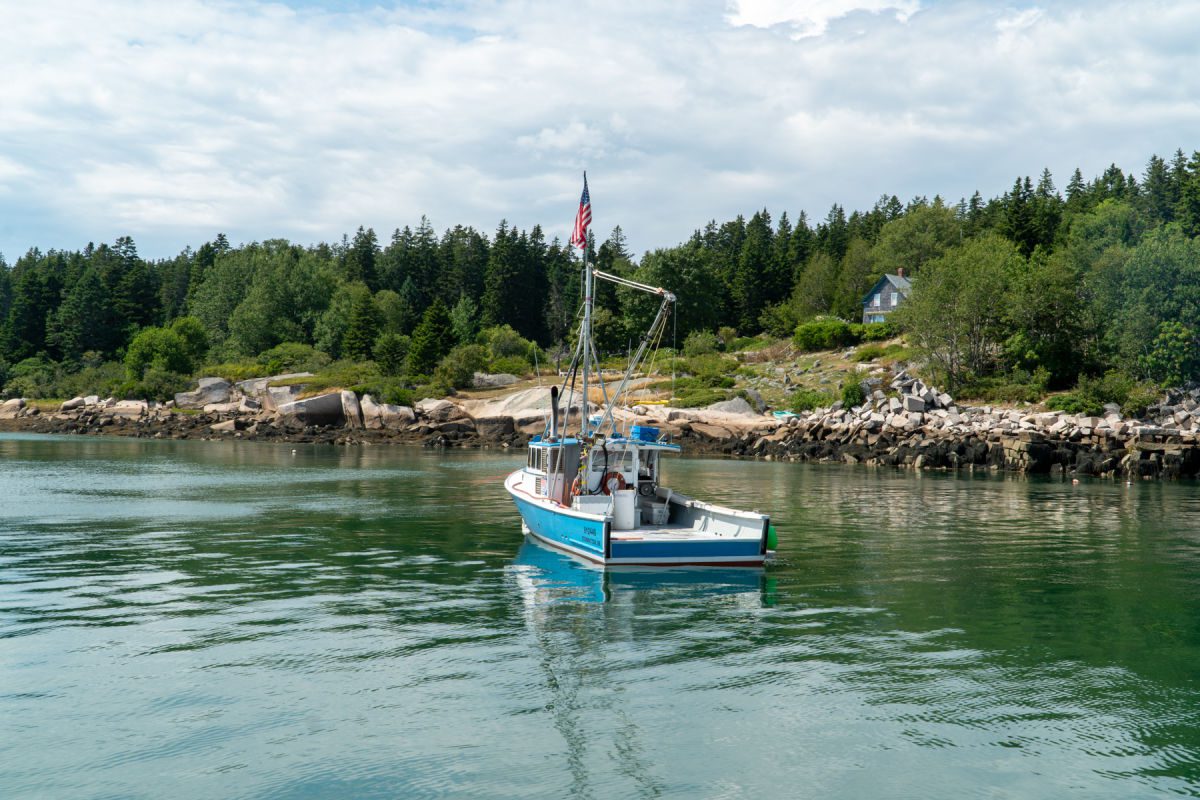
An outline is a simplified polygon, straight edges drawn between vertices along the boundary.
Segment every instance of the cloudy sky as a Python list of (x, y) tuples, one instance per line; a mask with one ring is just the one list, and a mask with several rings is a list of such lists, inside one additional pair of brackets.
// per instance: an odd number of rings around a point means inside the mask
[(477, 0), (459, 2), (159, 0), (43, 0), (0, 3), (0, 249), (11, 262), (30, 247), (71, 249), (132, 234), (143, 256), (166, 257), (225, 232), (234, 243), (281, 236), (305, 243), (336, 239), (363, 223), (386, 235), (427, 213), (438, 231), (459, 222), (491, 232), (502, 218), (566, 237), (578, 201), (581, 169), (588, 168), (598, 233), (621, 224), (636, 251), (677, 244), (703, 223), (764, 207), (823, 218), (832, 202), (867, 209), (879, 195), (999, 195), (1018, 176), (1050, 168), (1061, 188), (1076, 165), (1090, 178), (1112, 162), (1141, 175), (1149, 155), (1200, 149), (1200, 2), (957, 2), (937, 0)]

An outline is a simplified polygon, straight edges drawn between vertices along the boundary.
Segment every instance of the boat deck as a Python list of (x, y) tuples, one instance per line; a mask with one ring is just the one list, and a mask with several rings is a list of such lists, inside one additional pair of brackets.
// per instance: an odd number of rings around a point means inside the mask
[(726, 538), (730, 538), (703, 531), (698, 530), (691, 526), (679, 525), (664, 525), (660, 526), (644, 526), (628, 530), (612, 530), (609, 537), (615, 541), (640, 541), (644, 540), (665, 541), (696, 540), (714, 540)]

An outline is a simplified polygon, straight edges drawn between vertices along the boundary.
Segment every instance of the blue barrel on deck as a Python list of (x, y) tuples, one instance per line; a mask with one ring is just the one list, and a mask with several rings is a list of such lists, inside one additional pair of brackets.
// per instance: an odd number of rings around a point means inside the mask
[(650, 426), (634, 425), (631, 429), (631, 436), (635, 439), (646, 442), (657, 442), (660, 433), (658, 428)]

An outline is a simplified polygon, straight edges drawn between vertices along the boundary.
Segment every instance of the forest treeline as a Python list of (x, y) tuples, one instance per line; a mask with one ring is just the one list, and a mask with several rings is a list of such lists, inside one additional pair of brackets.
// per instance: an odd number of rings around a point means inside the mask
[[(710, 221), (681, 244), (633, 256), (619, 226), (603, 242), (589, 241), (590, 257), (601, 270), (672, 289), (679, 298), (671, 335), (678, 345), (697, 331), (790, 337), (800, 324), (825, 317), (860, 320), (863, 296), (881, 275), (904, 269), (913, 282), (913, 297), (895, 317), (934, 378), (955, 389), (1025, 385), (1041, 392), (1116, 373), (1131, 380), (1176, 383), (1196, 378), (1200, 301), (1200, 151), (1151, 158), (1140, 177), (1113, 166), (1088, 182), (1077, 169), (1061, 192), (1047, 169), (1036, 179), (1019, 177), (1003, 195), (984, 200), (978, 192), (954, 205), (935, 198), (882, 196), (871, 209), (848, 212), (836, 203), (820, 221), (761, 211), (721, 223)], [(552, 358), (569, 345), (580, 301), (579, 253), (557, 239), (547, 241), (539, 225), (522, 231), (503, 222), (489, 235), (461, 224), (438, 234), (424, 217), (416, 227), (397, 228), (385, 242), (367, 227), (337, 242), (303, 246), (279, 238), (234, 246), (223, 235), (169, 259), (142, 259), (130, 237), (76, 251), (32, 249), (9, 266), (0, 255), (0, 381), (7, 395), (56, 396), (86, 381), (108, 380), (125, 391), (164, 395), (201, 366), (242, 362), (279, 368), (362, 363), (397, 386), (429, 383), (449, 357), (439, 380), (453, 386), (466, 373), (505, 358)], [(638, 338), (656, 309), (654, 299), (601, 282), (596, 290), (596, 341), (602, 351), (621, 351)]]

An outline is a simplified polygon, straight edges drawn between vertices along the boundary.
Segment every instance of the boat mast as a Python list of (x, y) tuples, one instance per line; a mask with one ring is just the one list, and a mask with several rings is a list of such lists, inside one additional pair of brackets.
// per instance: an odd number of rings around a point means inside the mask
[(580, 333), (581, 345), (583, 349), (582, 368), (581, 438), (587, 435), (589, 427), (588, 415), (589, 411), (588, 399), (591, 344), (592, 285), (592, 276), (587, 257), (586, 241), (582, 248), (584, 279), (584, 310), (583, 321)]

